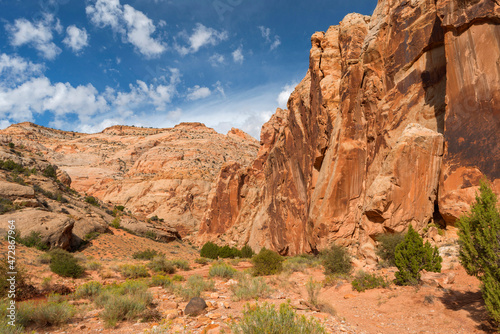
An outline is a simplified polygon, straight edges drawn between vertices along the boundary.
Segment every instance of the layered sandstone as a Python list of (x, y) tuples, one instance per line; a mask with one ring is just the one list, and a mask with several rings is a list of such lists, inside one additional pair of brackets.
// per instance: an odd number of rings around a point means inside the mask
[(262, 130), (260, 154), (250, 167), (227, 164), (220, 173), (200, 230), (199, 241), (213, 240), (241, 244), (248, 243), (256, 249), (264, 246), (286, 254), (317, 251), (333, 241), (354, 247), (367, 258), (373, 258), (373, 247), (377, 235), (389, 232), (401, 232), (411, 224), (420, 231), (430, 222), (451, 224), (469, 208), (481, 177), (487, 176), (500, 193), (500, 141), (498, 135), (500, 128), (500, 39), (498, 2), (491, 0), (422, 0), (402, 1), (380, 0), (372, 17), (350, 14), (337, 26), (330, 27), (327, 32), (313, 34), (308, 73), (289, 98), (287, 111), (279, 109)]
[(23, 145), (27, 150), (45, 157), (47, 161), (58, 166), (61, 171), (58, 176), (62, 182), (79, 192), (94, 196), (106, 203), (125, 206), (126, 210), (141, 219), (155, 216), (165, 220), (165, 226), (175, 227), (183, 236), (197, 229), (206, 206), (207, 198), (219, 170), (225, 162), (233, 161), (245, 166), (255, 159), (259, 143), (250, 136), (239, 130), (233, 129), (226, 135), (222, 135), (200, 123), (182, 123), (171, 129), (158, 129), (123, 126), (114, 126), (96, 134), (85, 134), (55, 130), (28, 123), (20, 123), (0, 132), (0, 140), (5, 143), (14, 142), (16, 146)]

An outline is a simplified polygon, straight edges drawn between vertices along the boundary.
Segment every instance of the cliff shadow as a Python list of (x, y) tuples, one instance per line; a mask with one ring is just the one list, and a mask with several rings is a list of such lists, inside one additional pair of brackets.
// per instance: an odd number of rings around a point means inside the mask
[(485, 304), (480, 291), (474, 292), (468, 291), (464, 292), (452, 290), (447, 290), (440, 299), (444, 306), (448, 309), (455, 311), (463, 310), (467, 312), (472, 320), (477, 323), (477, 329), (487, 333), (498, 333), (495, 327), (491, 321), (488, 313), (485, 307)]

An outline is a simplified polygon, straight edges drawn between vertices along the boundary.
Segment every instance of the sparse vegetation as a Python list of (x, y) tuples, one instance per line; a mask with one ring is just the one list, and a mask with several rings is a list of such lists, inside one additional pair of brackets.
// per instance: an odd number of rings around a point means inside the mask
[(115, 217), (117, 218), (114, 218), (110, 224), (110, 226), (117, 229), (120, 228), (121, 219), (119, 217)]
[(382, 261), (380, 264), (381, 267), (392, 267), (396, 266), (395, 261), (395, 252), (396, 248), (404, 239), (404, 234), (400, 233), (393, 234), (384, 234), (377, 237), (377, 241), (379, 242), (377, 249), (377, 254)]
[(102, 264), (101, 263), (96, 261), (91, 261), (93, 262), (90, 262), (86, 265), (89, 270), (92, 270), (97, 271), (101, 269), (102, 268)]
[(170, 277), (162, 275), (156, 275), (151, 278), (150, 286), (161, 286), (165, 288), (168, 288), (172, 286), (173, 282), (173, 281)]
[(84, 236), (84, 241), (88, 242), (96, 239), (100, 236), (100, 233), (95, 231), (90, 233), (89, 233)]
[(482, 284), (481, 291), (488, 311), (492, 319), (498, 324), (500, 324), (500, 213), (497, 207), (497, 197), (485, 179), (480, 184), (480, 191), (471, 207), (471, 212), (459, 218), (458, 227), (459, 227), (460, 261), (469, 275), (475, 276), (480, 279)]
[(92, 299), (96, 297), (102, 292), (103, 288), (102, 284), (96, 281), (90, 281), (78, 287), (76, 291), (75, 292), (75, 296), (79, 298), (88, 298)]
[(356, 274), (356, 276), (351, 283), (353, 290), (360, 292), (365, 291), (369, 289), (382, 288), (387, 288), (390, 284), (384, 277), (374, 274), (367, 273), (361, 270)]
[(48, 178), (57, 179), (57, 172), (55, 167), (51, 165), (48, 165), (42, 172), (43, 176), (44, 176)]
[(209, 259), (202, 257), (195, 259), (195, 263), (199, 264), (204, 265), (208, 264), (210, 261)]
[(100, 206), (99, 202), (95, 197), (91, 196), (86, 196), (84, 200), (85, 200), (85, 202), (94, 206), (98, 207)]
[(122, 275), (126, 278), (135, 279), (143, 277), (150, 277), (149, 273), (147, 269), (144, 265), (134, 265), (127, 264), (120, 266), (120, 271)]
[(273, 251), (262, 248), (258, 255), (257, 255), (252, 258), (252, 262), (254, 266), (253, 269), (253, 276), (273, 275), (281, 272), (283, 268), (282, 263), (284, 258), (277, 253)]
[(210, 267), (209, 274), (211, 277), (232, 278), (236, 273), (238, 271), (231, 266), (230, 265), (223, 262), (218, 262), (220, 263), (215, 263)]
[(325, 329), (317, 320), (303, 316), (298, 316), (288, 303), (281, 304), (278, 311), (274, 305), (265, 303), (262, 305), (256, 305), (251, 307), (246, 304), (243, 314), (243, 319), (238, 323), (232, 325), (231, 328), (235, 334), (259, 334), (263, 333), (278, 334), (298, 333), (307, 334), (320, 334), (327, 333)]
[(33, 231), (26, 237), (21, 237), (21, 233), (17, 232), (16, 238), (16, 242), (24, 245), (27, 247), (33, 247), (39, 250), (40, 250), (44, 251), (49, 249), (48, 245), (42, 242), (40, 235), (42, 235), (38, 232)]
[(312, 277), (308, 277), (310, 278), (306, 284), (306, 289), (308, 296), (308, 300), (310, 304), (317, 307), (318, 305), (318, 296), (322, 286), (321, 282), (319, 282), (313, 281)]
[(170, 274), (174, 274), (176, 270), (175, 267), (171, 261), (167, 261), (165, 257), (161, 255), (160, 256), (156, 256), (152, 259), (148, 265), (154, 272), (161, 273)]
[(146, 260), (150, 260), (159, 255), (160, 255), (156, 250), (150, 249), (145, 249), (147, 250), (135, 252), (132, 256), (135, 259)]
[(305, 255), (301, 255), (292, 257), (287, 257), (283, 263), (283, 270), (290, 273), (297, 272), (302, 272), (311, 267), (315, 267), (319, 265), (319, 259), (312, 255), (303, 254)]
[(263, 278), (259, 277), (251, 277), (250, 275), (243, 273), (238, 273), (238, 283), (231, 286), (231, 289), (233, 293), (232, 299), (236, 301), (247, 300), (259, 298), (264, 298), (269, 296), (271, 289), (266, 283)]
[(174, 292), (186, 301), (187, 301), (195, 297), (200, 297), (203, 291), (212, 291), (214, 288), (214, 282), (210, 280), (211, 281), (205, 281), (201, 275), (194, 275), (189, 277), (187, 281), (184, 286), (179, 285), (175, 288)]
[(61, 249), (55, 249), (49, 252), (51, 258), (50, 263), (50, 267), (51, 271), (61, 276), (66, 277), (78, 278), (82, 276), (84, 272), (84, 268), (79, 264), (77, 259), (71, 254)]
[(350, 256), (346, 248), (333, 244), (328, 249), (324, 250), (321, 254), (321, 258), (325, 271), (325, 275), (348, 275), (352, 270), (352, 265)]
[(175, 259), (170, 261), (173, 266), (181, 270), (187, 271), (191, 269), (189, 265), (189, 262), (185, 260)]
[(396, 283), (400, 285), (416, 285), (420, 279), (420, 272), (425, 269), (425, 270), (435, 272), (440, 272), (442, 259), (439, 255), (437, 247), (433, 247), (427, 242), (424, 244), (422, 239), (417, 232), (413, 229), (412, 225), (410, 225), (403, 241), (396, 247), (395, 256), (395, 263), (399, 271), (395, 273), (396, 279)]
[(34, 324), (40, 327), (44, 327), (61, 325), (68, 322), (73, 317), (76, 312), (75, 308), (67, 302), (56, 302), (52, 301), (38, 302), (37, 303), (29, 301), (30, 302), (23, 302), (18, 304), (18, 311), (16, 319), (16, 322), (25, 327), (31, 324)]

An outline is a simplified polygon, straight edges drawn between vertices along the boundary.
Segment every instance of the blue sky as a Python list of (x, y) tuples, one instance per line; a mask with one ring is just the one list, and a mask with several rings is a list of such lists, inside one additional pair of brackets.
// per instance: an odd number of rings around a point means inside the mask
[(307, 71), (311, 35), (316, 31), (323, 31), (336, 24), (348, 13), (355, 12), (370, 15), (377, 2), (373, 0), (327, 1), (267, 0), (139, 0), (0, 0), (0, 129), (24, 120), (59, 129), (87, 132), (98, 132), (111, 125), (120, 124), (154, 127), (170, 127), (182, 121), (200, 121), (224, 134), (232, 127), (238, 127), (258, 138), (261, 126), (274, 112), (277, 107), (285, 107), (288, 96)]

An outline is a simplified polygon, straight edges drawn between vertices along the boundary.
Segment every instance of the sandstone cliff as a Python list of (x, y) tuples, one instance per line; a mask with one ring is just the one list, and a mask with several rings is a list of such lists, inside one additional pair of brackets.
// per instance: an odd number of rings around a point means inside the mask
[(234, 164), (224, 166), (213, 191), (198, 235), (199, 241), (214, 240), (224, 243), (248, 244), (257, 249), (263, 246), (288, 254), (317, 251), (334, 241), (353, 246), (369, 260), (373, 259), (375, 239), (378, 234), (405, 230), (409, 223), (421, 231), (428, 223), (451, 224), (468, 209), (482, 177), (487, 176), (500, 194), (500, 6), (496, 0), (380, 0), (372, 17), (350, 14), (337, 26), (312, 36), (309, 71), (290, 97), (287, 110), (279, 110), (261, 130), (261, 146), (257, 159), (248, 168)]
[(55, 130), (28, 123), (20, 123), (0, 131), (0, 141), (7, 143), (12, 142), (17, 146), (23, 145), (27, 151), (41, 155), (49, 162), (56, 165), (71, 178), (71, 187), (79, 192), (94, 196), (106, 203), (125, 206), (126, 210), (141, 219), (157, 216), (160, 219), (165, 219), (165, 225), (175, 227), (183, 236), (197, 229), (206, 206), (207, 198), (213, 183), (223, 163), (233, 161), (246, 166), (256, 157), (258, 142), (240, 130), (233, 129), (226, 135), (222, 135), (200, 123), (182, 123), (171, 129), (157, 129), (122, 126), (114, 126), (96, 134), (85, 134)]

